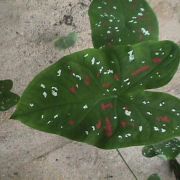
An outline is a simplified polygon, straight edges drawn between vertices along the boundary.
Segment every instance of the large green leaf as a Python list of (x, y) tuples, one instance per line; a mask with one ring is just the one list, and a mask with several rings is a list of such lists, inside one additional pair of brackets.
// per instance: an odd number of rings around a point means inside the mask
[(164, 158), (169, 160), (171, 159), (175, 159), (180, 153), (180, 141), (177, 139), (175, 138), (173, 139), (156, 144), (152, 145), (149, 145), (144, 147), (142, 152), (145, 157), (149, 157), (152, 158), (150, 157), (160, 156)]
[[(180, 135), (179, 126), (180, 128), (180, 103), (179, 99), (167, 94), (155, 92), (150, 92), (144, 91), (144, 89), (158, 87), (167, 83), (172, 77), (176, 70), (179, 63), (180, 51), (177, 45), (167, 40), (162, 42), (146, 42), (131, 46), (120, 46), (110, 49), (88, 49), (65, 57), (39, 74), (30, 84), (23, 94), (16, 111), (11, 118), (17, 119), (29, 126), (39, 130), (60, 135), (70, 139), (91, 144), (101, 148), (109, 149), (136, 145), (151, 144)], [(156, 51), (160, 51), (163, 57), (159, 58), (155, 56)], [(129, 51), (133, 51), (134, 59), (129, 59)]]
[(19, 96), (9, 91), (12, 89), (13, 83), (11, 80), (1, 80), (0, 83), (0, 111), (4, 111), (7, 110), (13, 106), (18, 102), (19, 98)]
[(134, 44), (142, 41), (149, 40), (158, 40), (159, 31), (158, 28), (158, 24), (157, 19), (153, 11), (145, 0), (112, 0), (114, 1), (106, 0), (93, 0), (93, 1), (89, 9), (89, 14), (91, 25), (92, 33), (92, 37), (93, 43), (95, 48), (100, 48), (100, 47), (116, 45), (125, 44)]

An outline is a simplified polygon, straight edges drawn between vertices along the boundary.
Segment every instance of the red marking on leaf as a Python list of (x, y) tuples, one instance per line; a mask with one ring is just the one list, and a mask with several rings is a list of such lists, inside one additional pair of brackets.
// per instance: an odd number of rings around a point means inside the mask
[(70, 126), (71, 124), (71, 126), (75, 124), (75, 121), (74, 120), (69, 120), (68, 122)]
[(172, 122), (171, 121), (171, 119), (170, 118), (166, 116), (161, 116), (163, 117), (159, 117), (159, 121), (166, 123)]
[(105, 132), (107, 137), (111, 137), (113, 133), (112, 123), (111, 122), (109, 118), (107, 118), (105, 119), (106, 123)]
[(132, 76), (137, 76), (142, 73), (149, 70), (150, 68), (150, 67), (146, 65), (147, 66), (144, 66), (138, 69), (134, 72), (133, 71)]
[(109, 103), (105, 104), (101, 104), (101, 109), (103, 110), (107, 110), (113, 108), (113, 104), (112, 103)]
[(68, 90), (73, 94), (75, 94), (77, 92), (77, 88), (74, 86), (75, 87), (72, 87)]
[(161, 61), (161, 58), (153, 58), (152, 61), (157, 64), (161, 63), (162, 59)]
[(128, 124), (128, 122), (124, 120), (120, 122), (120, 125), (122, 128), (126, 128)]
[(111, 86), (111, 83), (105, 83), (101, 86), (103, 86), (103, 88), (107, 89), (111, 88), (112, 84)]
[(88, 87), (91, 83), (92, 82), (90, 77), (88, 76), (86, 76), (84, 82)]
[(118, 81), (120, 80), (120, 75), (119, 74), (115, 74), (114, 77), (115, 80)]
[(97, 122), (99, 123), (96, 124), (96, 128), (99, 129), (101, 129), (102, 125), (102, 121), (101, 120)]

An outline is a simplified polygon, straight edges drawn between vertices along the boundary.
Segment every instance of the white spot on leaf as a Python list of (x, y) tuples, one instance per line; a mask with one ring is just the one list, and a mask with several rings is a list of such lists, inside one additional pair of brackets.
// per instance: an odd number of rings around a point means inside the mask
[(83, 109), (87, 109), (88, 108), (87, 104), (83, 106)]
[(128, 116), (130, 116), (132, 112), (127, 110), (125, 110), (125, 114)]
[(45, 85), (43, 84), (39, 85), (44, 89), (45, 89)]
[(60, 69), (57, 71), (57, 75), (58, 77), (61, 76), (62, 70)]
[(129, 60), (130, 62), (134, 61), (135, 57), (134, 58), (133, 50), (132, 50), (128, 52), (129, 56)]
[(45, 92), (43, 92), (44, 99), (45, 98), (47, 97), (47, 93)]

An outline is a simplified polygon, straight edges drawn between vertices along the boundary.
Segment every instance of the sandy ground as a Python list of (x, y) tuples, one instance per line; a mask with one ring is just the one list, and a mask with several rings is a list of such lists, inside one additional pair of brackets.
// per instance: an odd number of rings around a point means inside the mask
[[(58, 36), (66, 35), (69, 32), (75, 31), (79, 33), (79, 38), (75, 47), (71, 49), (72, 52), (84, 49), (92, 46), (90, 32), (90, 27), (87, 12), (90, 1), (88, 0), (0, 0), (0, 79), (11, 78), (14, 82), (14, 91), (20, 95), (35, 75), (48, 66), (53, 63), (66, 54), (68, 54), (68, 50), (60, 52), (53, 47), (53, 40)], [(120, 180), (133, 180), (132, 176), (120, 158), (115, 150), (109, 151), (103, 151), (91, 146), (71, 141), (61, 137), (33, 130), (16, 121), (8, 120), (13, 110), (13, 108), (7, 112), (0, 114), (0, 180), (101, 180), (105, 179)], [(161, 39), (168, 39), (180, 42), (180, 0), (149, 0), (153, 8), (156, 12), (160, 23), (160, 31)], [(132, 168), (139, 180), (145, 180), (151, 173), (158, 173), (162, 176), (162, 180), (173, 180), (174, 178), (168, 170), (165, 162), (159, 158), (147, 159), (141, 155), (141, 147), (136, 148), (134, 147), (120, 150)], [(180, 97), (180, 70), (171, 83), (162, 89)]]

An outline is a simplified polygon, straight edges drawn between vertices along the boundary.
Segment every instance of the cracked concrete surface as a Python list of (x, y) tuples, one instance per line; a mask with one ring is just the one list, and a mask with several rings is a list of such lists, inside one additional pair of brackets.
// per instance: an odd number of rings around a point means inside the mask
[[(56, 37), (65, 35), (69, 32), (75, 31), (79, 34), (79, 38), (74, 48), (70, 48), (72, 52), (78, 51), (92, 46), (90, 32), (91, 34), (87, 12), (90, 1), (88, 0), (28, 0), (0, 0), (0, 79), (4, 79), (11, 78), (14, 82), (14, 91), (20, 95), (28, 84), (36, 74), (68, 53), (68, 51), (62, 51), (60, 52), (53, 47), (53, 41)], [(115, 150), (107, 151), (101, 150), (88, 145), (71, 141), (62, 137), (41, 132), (32, 129), (18, 122), (9, 119), (13, 109), (0, 114), (0, 180), (97, 180), (105, 179), (120, 180), (124, 179), (133, 180), (132, 176), (120, 158)], [(161, 39), (169, 39), (180, 43), (180, 5), (179, 0), (149, 0), (153, 8), (156, 12), (160, 23), (160, 33)], [(141, 154), (141, 147), (133, 147), (120, 150), (132, 168), (139, 180), (145, 180), (151, 173), (159, 173), (163, 180), (173, 180), (174, 178), (168, 170), (166, 162), (158, 158), (148, 159), (144, 158)], [(180, 70), (170, 84), (160, 89), (180, 97)]]

